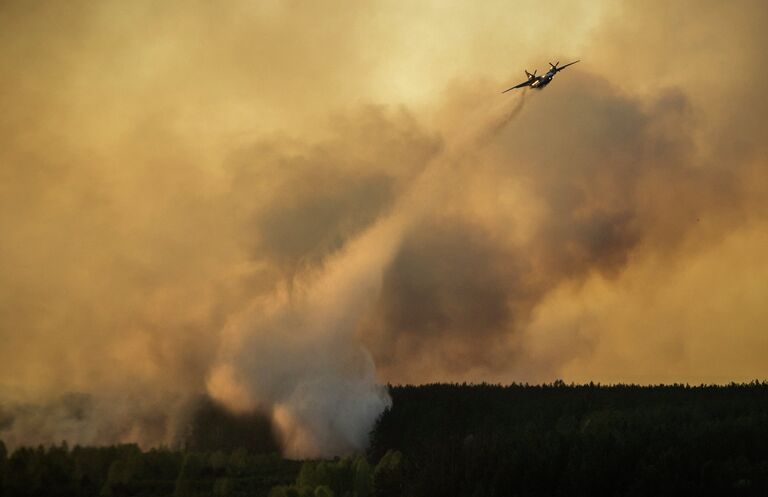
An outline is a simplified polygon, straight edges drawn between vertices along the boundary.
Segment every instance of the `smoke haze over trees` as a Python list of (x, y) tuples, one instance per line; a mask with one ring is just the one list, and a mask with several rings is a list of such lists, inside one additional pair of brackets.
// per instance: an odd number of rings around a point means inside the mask
[[(6, 497), (35, 496), (199, 496), (344, 497), (515, 495), (526, 496), (655, 495), (707, 495), (759, 496), (768, 491), (768, 383), (757, 383), (723, 386), (632, 386), (567, 385), (559, 381), (544, 385), (474, 385), (442, 384), (390, 387), (393, 404), (374, 425), (369, 453), (323, 460), (290, 461), (279, 457), (268, 443), (246, 449), (190, 447), (185, 450), (153, 449), (144, 452), (135, 445), (103, 447), (21, 447), (7, 452), (0, 443), (0, 494)], [(205, 427), (215, 433), (244, 426), (209, 405), (203, 410)]]
[[(562, 2), (544, 10), (531, 4), (421, 4), (404, 8), (383, 2), (364, 4), (340, 1), (336, 7), (278, 2), (236, 2), (227, 7), (179, 2), (34, 2), (4, 2), (0, 8), (0, 411), (0, 435), (11, 448), (24, 444), (176, 444), (183, 439), (202, 398), (212, 399), (234, 416), (265, 415), (285, 453), (298, 456), (342, 454), (365, 449), (369, 428), (391, 401), (380, 385), (387, 382), (479, 381), (728, 382), (766, 376), (768, 314), (766, 97), (768, 70), (761, 64), (768, 10), (762, 1), (730, 2)], [(525, 68), (582, 57), (543, 92), (498, 95)]]

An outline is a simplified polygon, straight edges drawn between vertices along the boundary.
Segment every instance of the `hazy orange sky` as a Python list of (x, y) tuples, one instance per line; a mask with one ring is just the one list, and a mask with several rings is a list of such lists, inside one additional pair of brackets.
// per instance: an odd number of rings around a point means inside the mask
[[(378, 407), (375, 382), (485, 381), (722, 382), (764, 379), (768, 373), (768, 104), (768, 70), (763, 63), (768, 9), (762, 1), (361, 2), (243, 1), (225, 2), (11, 2), (0, 5), (0, 437), (10, 440), (169, 441), (191, 398), (208, 393), (236, 410), (258, 408), (301, 423), (301, 413), (290, 408), (308, 390), (321, 391), (324, 404), (339, 381)], [(524, 79), (523, 71), (581, 59), (541, 92), (499, 93)], [(88, 395), (92, 422), (71, 419), (72, 393)], [(313, 390), (317, 378), (335, 378)]]

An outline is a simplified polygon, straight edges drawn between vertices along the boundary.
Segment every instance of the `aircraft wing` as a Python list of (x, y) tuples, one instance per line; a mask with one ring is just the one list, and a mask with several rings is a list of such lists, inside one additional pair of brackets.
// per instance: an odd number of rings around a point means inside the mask
[(530, 79), (529, 80), (507, 89), (508, 90), (505, 90), (501, 93), (505, 93), (513, 89), (515, 89), (525, 87), (530, 85), (533, 81), (534, 80)]
[(580, 62), (580, 60), (578, 60), (564, 65), (557, 68), (558, 72), (564, 69), (569, 66), (574, 64), (578, 62)]

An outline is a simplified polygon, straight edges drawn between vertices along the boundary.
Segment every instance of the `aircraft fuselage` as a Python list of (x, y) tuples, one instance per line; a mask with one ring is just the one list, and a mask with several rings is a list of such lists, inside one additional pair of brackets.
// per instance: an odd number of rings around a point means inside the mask
[(515, 89), (529, 87), (535, 89), (541, 89), (549, 84), (557, 73), (563, 69), (580, 61), (578, 60), (558, 67), (559, 61), (553, 65), (550, 61), (550, 65), (551, 69), (541, 76), (536, 76), (536, 71), (530, 73), (525, 69), (525, 73), (528, 78), (527, 80), (503, 91), (502, 94)]
[(535, 82), (534, 80), (529, 87), (537, 89), (542, 89), (549, 84), (552, 80), (555, 74), (550, 71), (544, 75), (535, 77)]

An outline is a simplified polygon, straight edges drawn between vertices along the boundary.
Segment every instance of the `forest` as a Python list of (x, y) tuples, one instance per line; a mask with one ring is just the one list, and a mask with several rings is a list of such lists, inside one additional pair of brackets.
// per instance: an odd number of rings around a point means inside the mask
[(545, 385), (438, 384), (417, 386), (389, 386), (394, 404), (377, 419), (367, 453), (326, 460), (295, 461), (281, 458), (268, 423), (262, 416), (235, 417), (209, 401), (200, 407), (182, 441), (175, 447), (144, 450), (133, 444), (104, 447), (69, 447), (66, 442), (48, 447), (16, 447), (11, 451), (0, 441), (0, 495), (4, 497), (31, 496), (257, 496), (286, 497), (463, 496), (589, 496), (768, 495), (768, 382), (721, 386), (655, 385), (567, 385), (559, 381)]

